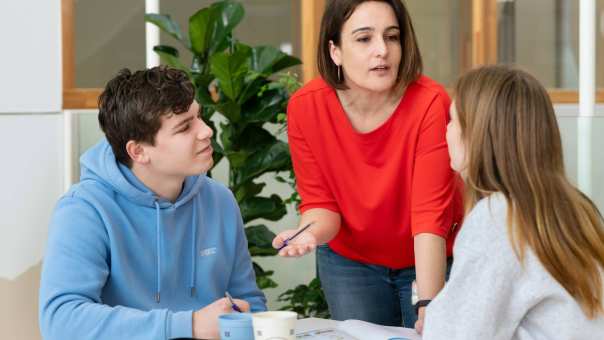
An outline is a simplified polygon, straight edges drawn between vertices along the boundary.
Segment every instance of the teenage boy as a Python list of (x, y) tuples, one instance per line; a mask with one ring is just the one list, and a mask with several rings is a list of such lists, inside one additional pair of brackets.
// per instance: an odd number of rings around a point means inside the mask
[(224, 296), (229, 291), (239, 309), (252, 312), (266, 310), (265, 297), (257, 287), (239, 209), (231, 191), (204, 175), (213, 165), (211, 141), (213, 132), (199, 117), (200, 106), (194, 99), (195, 89), (183, 71), (164, 67), (157, 67), (133, 73), (126, 69), (109, 81), (99, 100), (99, 122), (106, 138), (81, 157), (81, 181), (59, 200), (52, 218), (41, 280), (39, 310), (41, 333), (45, 339), (139, 339), (218, 338), (218, 316), (232, 311), (232, 306)]

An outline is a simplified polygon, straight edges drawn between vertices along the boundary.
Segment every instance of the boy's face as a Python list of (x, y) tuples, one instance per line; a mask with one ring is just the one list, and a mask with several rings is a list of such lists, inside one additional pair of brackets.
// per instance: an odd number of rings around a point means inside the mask
[(155, 145), (146, 145), (150, 161), (150, 168), (160, 177), (168, 177), (183, 178), (187, 176), (198, 175), (209, 170), (213, 164), (211, 140), (213, 132), (198, 116), (201, 106), (194, 100), (188, 111), (180, 114), (169, 114), (161, 117), (161, 126), (155, 137)]

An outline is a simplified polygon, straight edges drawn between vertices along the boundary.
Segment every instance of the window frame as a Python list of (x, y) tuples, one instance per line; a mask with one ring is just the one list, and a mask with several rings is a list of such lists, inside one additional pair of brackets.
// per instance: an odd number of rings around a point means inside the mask
[(74, 40), (75, 22), (74, 18), (75, 0), (61, 0), (62, 24), (62, 64), (63, 70), (62, 74), (63, 78), (62, 82), (63, 90), (63, 109), (94, 109), (98, 108), (98, 98), (102, 91), (102, 88), (75, 88), (75, 51)]
[[(497, 0), (461, 0), (464, 4), (463, 8), (471, 8), (472, 27), (470, 42), (460, 48), (462, 72), (479, 65), (497, 63)], [(75, 27), (74, 12), (75, 0), (61, 0), (62, 9), (62, 35), (63, 97), (63, 109), (96, 109), (98, 105), (98, 98), (103, 88), (75, 88), (75, 57), (74, 34)], [(301, 42), (302, 79), (305, 83), (319, 74), (316, 65), (316, 47), (318, 43), (321, 17), (326, 0), (299, 0), (301, 18), (300, 22)], [(579, 103), (579, 91), (560, 89), (547, 89), (554, 104), (571, 103)], [(596, 94), (596, 103), (604, 103), (604, 88), (598, 88)]]

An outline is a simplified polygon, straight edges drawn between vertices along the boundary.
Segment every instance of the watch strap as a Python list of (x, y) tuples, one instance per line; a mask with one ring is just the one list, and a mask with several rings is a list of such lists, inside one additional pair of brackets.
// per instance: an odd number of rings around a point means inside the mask
[(420, 300), (416, 303), (414, 307), (415, 307), (416, 314), (418, 314), (419, 308), (424, 307), (425, 307), (433, 300), (427, 299), (423, 300)]

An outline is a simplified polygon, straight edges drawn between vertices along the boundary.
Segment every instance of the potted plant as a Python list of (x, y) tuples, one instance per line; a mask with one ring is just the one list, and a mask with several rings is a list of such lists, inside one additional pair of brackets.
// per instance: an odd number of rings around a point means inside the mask
[[(220, 1), (198, 11), (189, 18), (188, 36), (184, 34), (177, 23), (168, 15), (146, 14), (145, 20), (154, 24), (174, 38), (193, 55), (190, 66), (184, 64), (176, 47), (163, 45), (153, 47), (165, 64), (186, 71), (196, 88), (196, 99), (202, 107), (201, 118), (217, 132), (213, 119), (214, 115), (220, 115), (219, 132), (213, 138), (214, 158), (215, 164), (225, 157), (228, 161), (228, 185), (234, 194), (241, 210), (251, 256), (276, 256), (276, 251), (270, 244), (275, 235), (264, 224), (252, 223), (259, 219), (274, 221), (280, 220), (286, 213), (286, 202), (278, 195), (263, 196), (261, 192), (266, 184), (258, 178), (267, 173), (291, 172), (292, 167), (287, 144), (266, 129), (267, 122), (285, 127), (285, 110), (290, 94), (298, 85), (297, 81), (291, 74), (277, 74), (292, 66), (300, 64), (300, 60), (286, 54), (271, 46), (250, 47), (233, 38), (233, 30), (244, 17), (244, 8), (240, 3), (229, 1)], [(266, 271), (254, 261), (254, 267), (259, 287), (263, 289), (278, 286), (271, 278), (273, 271)], [(282, 181), (292, 181), (293, 175), (277, 177)]]
[[(241, 22), (245, 11), (241, 4), (229, 0), (217, 2), (198, 11), (189, 18), (188, 36), (182, 32), (179, 26), (169, 15), (147, 14), (145, 20), (154, 24), (174, 38), (193, 55), (190, 67), (182, 61), (178, 49), (172, 46), (162, 45), (153, 47), (164, 63), (183, 70), (188, 74), (196, 88), (196, 99), (202, 107), (202, 119), (216, 131), (212, 118), (216, 115), (221, 116), (220, 133), (213, 136), (214, 164), (226, 157), (229, 165), (228, 183), (241, 209), (251, 256), (275, 256), (276, 251), (271, 244), (275, 234), (262, 224), (251, 224), (258, 219), (278, 221), (286, 214), (286, 204), (298, 205), (300, 199), (295, 190), (295, 181), (288, 146), (276, 137), (285, 131), (286, 121), (285, 110), (290, 94), (301, 86), (294, 75), (280, 72), (292, 66), (300, 64), (300, 60), (286, 54), (271, 46), (250, 47), (233, 38), (233, 29)], [(328, 317), (327, 305), (318, 279), (314, 279), (309, 285), (300, 285), (281, 294), (278, 301), (285, 302), (284, 308), (293, 310), (304, 316)], [(267, 185), (258, 178), (267, 173), (274, 173), (276, 180), (290, 185), (294, 190), (290, 197), (283, 198), (278, 195), (262, 196), (261, 191)], [(262, 289), (277, 287), (271, 277), (273, 270), (266, 271), (254, 261), (258, 286)], [(277, 134), (272, 134), (266, 127), (267, 123), (278, 125)]]

